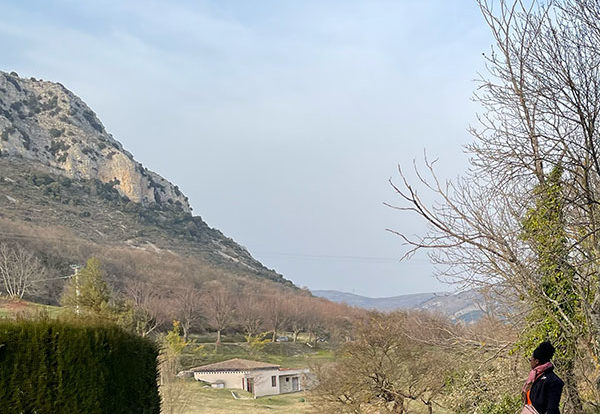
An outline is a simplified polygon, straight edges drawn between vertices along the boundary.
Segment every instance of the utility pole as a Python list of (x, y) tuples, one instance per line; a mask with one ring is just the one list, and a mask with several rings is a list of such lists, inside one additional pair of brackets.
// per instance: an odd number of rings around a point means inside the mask
[(79, 302), (80, 294), (79, 279), (78, 275), (80, 270), (82, 266), (77, 264), (73, 264), (69, 266), (73, 269), (74, 273), (72, 277), (74, 276), (75, 277), (76, 297), (76, 314), (79, 315), (80, 313), (80, 307)]

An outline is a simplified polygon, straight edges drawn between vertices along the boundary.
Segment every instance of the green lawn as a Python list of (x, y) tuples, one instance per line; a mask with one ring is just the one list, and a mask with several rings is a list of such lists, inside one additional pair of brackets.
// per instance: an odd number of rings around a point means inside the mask
[[(245, 399), (235, 400), (229, 390), (204, 388), (202, 383), (190, 380), (179, 383), (184, 387), (179, 400), (185, 402), (185, 407), (180, 407), (172, 412), (191, 414), (204, 414), (213, 413), (217, 414), (236, 413), (252, 414), (257, 413), (317, 413), (309, 402), (309, 396), (303, 392), (290, 394), (253, 399), (251, 394), (238, 390), (233, 390)], [(326, 344), (319, 344), (319, 348), (315, 349), (301, 342), (268, 343), (260, 353), (251, 353), (247, 344), (243, 342), (223, 342), (215, 352), (215, 346), (204, 337), (200, 340), (204, 347), (203, 352), (194, 354), (190, 353), (184, 355), (183, 366), (187, 368), (222, 361), (233, 358), (240, 358), (256, 360), (278, 364), (285, 368), (309, 368), (315, 364), (321, 362), (334, 361), (334, 351)], [(235, 339), (224, 337), (225, 341)]]
[[(187, 369), (188, 368), (222, 361), (233, 358), (239, 358), (255, 360), (281, 365), (284, 368), (289, 368), (310, 367), (313, 363), (333, 361), (335, 357), (334, 352), (328, 344), (320, 344), (317, 349), (309, 347), (306, 343), (296, 342), (267, 343), (262, 352), (250, 352), (248, 345), (244, 342), (224, 342), (216, 350), (214, 343), (202, 342), (203, 352), (197, 353), (184, 353), (182, 360), (182, 366)], [(224, 341), (230, 340), (230, 338), (225, 337)]]

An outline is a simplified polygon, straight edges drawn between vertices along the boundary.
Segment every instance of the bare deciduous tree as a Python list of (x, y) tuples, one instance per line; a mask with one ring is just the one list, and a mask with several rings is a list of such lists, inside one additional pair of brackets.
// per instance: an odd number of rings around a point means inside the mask
[(201, 292), (192, 284), (182, 284), (176, 292), (174, 299), (176, 303), (174, 304), (176, 316), (181, 323), (181, 328), (183, 332), (184, 339), (187, 341), (189, 336), (190, 330), (203, 319), (202, 310), (203, 305)]
[(311, 297), (295, 295), (294, 296), (290, 296), (288, 309), (289, 315), (289, 327), (292, 333), (293, 338), (293, 342), (297, 342), (297, 340), (299, 333), (307, 329), (310, 310), (314, 302)]
[(133, 312), (133, 321), (135, 331), (143, 337), (147, 336), (165, 324), (168, 318), (165, 314), (164, 309), (166, 301), (161, 296), (159, 291), (149, 283), (141, 281), (132, 281), (127, 284), (125, 291), (127, 298), (131, 304)]
[(221, 343), (221, 337), (222, 331), (230, 326), (234, 319), (236, 311), (236, 302), (233, 293), (224, 286), (219, 281), (213, 281), (205, 284), (204, 295), (204, 301), (206, 308), (206, 314), (213, 329), (217, 332), (216, 347)]
[(276, 342), (277, 334), (287, 322), (289, 315), (288, 306), (289, 306), (286, 295), (280, 291), (273, 291), (270, 295), (265, 298), (268, 325), (272, 332), (272, 342)]
[(410, 403), (420, 405), (432, 413), (447, 384), (446, 375), (451, 370), (454, 360), (446, 350), (426, 344), (411, 337), (406, 313), (381, 314), (372, 313), (363, 320), (357, 323), (354, 340), (345, 344), (340, 353), (340, 357), (333, 367), (322, 367), (317, 369), (319, 385), (315, 392), (315, 403), (331, 412), (363, 413), (380, 412), (399, 414), (408, 412)]
[[(485, 110), (478, 116), (479, 126), (471, 129), (475, 141), (466, 148), (471, 156), (471, 170), (461, 179), (446, 183), (436, 176), (433, 163), (425, 159), (426, 173), (417, 170), (417, 185), (411, 183), (401, 170), (402, 184), (391, 183), (405, 203), (394, 208), (415, 213), (429, 224), (431, 231), (417, 239), (396, 231), (411, 248), (407, 256), (422, 248), (430, 249), (434, 262), (440, 265), (441, 276), (470, 288), (478, 288), (497, 299), (507, 300), (512, 311), (511, 321), (525, 323), (515, 319), (519, 315), (527, 316), (527, 324), (536, 324), (535, 315), (546, 315), (560, 328), (561, 342), (579, 353), (574, 358), (580, 361), (594, 361), (596, 371), (600, 366), (600, 298), (598, 218), (600, 201), (600, 55), (598, 46), (600, 38), (600, 2), (596, 0), (566, 0), (554, 2), (524, 2), (520, 0), (502, 0), (493, 3), (486, 0), (478, 0), (482, 14), (495, 40), (493, 51), (486, 58), (489, 76), (482, 78), (475, 97)], [(572, 269), (574, 275), (570, 283), (577, 297), (578, 312), (564, 312), (569, 295), (559, 299), (550, 295), (542, 282), (544, 271), (539, 246), (524, 235), (524, 220), (533, 209), (539, 209), (540, 189), (546, 188), (549, 175), (556, 168), (561, 168), (560, 223), (565, 239), (566, 253), (556, 257), (555, 265)], [(582, 407), (572, 359), (563, 364), (567, 392), (568, 408), (571, 412), (581, 412)], [(438, 200), (432, 204), (420, 190), (430, 191)]]
[(238, 297), (237, 306), (237, 321), (241, 326), (247, 339), (255, 336), (259, 334), (264, 330), (267, 317), (267, 311), (264, 296), (257, 293), (246, 290)]
[(12, 247), (5, 243), (0, 243), (0, 275), (2, 282), (3, 289), (9, 298), (14, 299), (22, 299), (25, 294), (30, 294), (36, 291), (40, 287), (40, 283), (46, 274), (46, 269), (37, 257), (27, 250), (18, 244)]

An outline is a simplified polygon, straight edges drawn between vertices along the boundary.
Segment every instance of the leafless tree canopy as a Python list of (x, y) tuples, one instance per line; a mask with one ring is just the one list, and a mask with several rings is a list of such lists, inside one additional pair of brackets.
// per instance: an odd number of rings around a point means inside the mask
[(320, 386), (315, 390), (313, 403), (319, 408), (319, 412), (344, 413), (371, 413), (450, 412), (480, 412), (482, 406), (500, 400), (504, 395), (518, 394), (519, 382), (514, 370), (509, 369), (515, 358), (509, 356), (504, 344), (512, 334), (510, 327), (493, 320), (484, 320), (477, 324), (467, 327), (451, 323), (448, 319), (423, 312), (397, 312), (389, 314), (370, 313), (356, 322), (353, 331), (353, 340), (343, 345), (334, 364), (316, 367)]
[(213, 281), (205, 286), (204, 299), (205, 309), (212, 327), (217, 333), (216, 345), (220, 344), (222, 331), (227, 328), (233, 323), (236, 312), (236, 299), (233, 293), (229, 290), (221, 283), (217, 281)]
[(5, 243), (0, 243), (0, 275), (3, 289), (7, 296), (12, 299), (22, 299), (24, 295), (33, 293), (40, 288), (40, 283), (44, 278), (46, 274), (46, 269), (37, 257), (20, 245), (16, 245), (12, 247)]
[[(527, 211), (535, 207), (536, 189), (544, 185), (550, 172), (557, 167), (561, 167), (563, 218), (568, 250), (565, 256), (574, 272), (573, 284), (583, 309), (583, 323), (557, 311), (556, 320), (572, 338), (585, 337), (579, 342), (582, 361), (593, 361), (597, 370), (600, 357), (600, 312), (598, 220), (600, 193), (600, 117), (600, 0), (575, 0), (526, 2), (518, 0), (479, 1), (480, 9), (495, 41), (491, 52), (485, 54), (487, 73), (481, 76), (475, 98), (484, 110), (478, 116), (478, 124), (472, 127), (473, 142), (465, 148), (471, 157), (470, 169), (461, 179), (450, 181), (440, 180), (434, 171), (435, 161), (425, 160), (425, 169), (416, 169), (417, 182), (411, 182), (400, 169), (400, 181), (391, 183), (403, 202), (391, 207), (416, 214), (429, 224), (430, 232), (416, 238), (393, 229), (409, 247), (407, 257), (419, 249), (428, 249), (443, 278), (470, 288), (477, 288), (499, 300), (506, 300), (512, 309), (511, 321), (519, 323), (518, 314), (531, 315), (532, 308), (538, 306), (560, 310), (560, 303), (544, 294), (540, 287), (539, 258), (534, 247), (523, 235), (523, 225)], [(437, 201), (429, 204), (430, 196), (423, 193), (432, 193)], [(539, 298), (545, 298), (547, 303), (540, 305)]]
[(166, 324), (169, 318), (167, 314), (168, 310), (165, 306), (166, 301), (159, 290), (151, 284), (143, 281), (131, 281), (127, 284), (125, 293), (127, 298), (130, 302), (132, 308), (134, 328), (137, 333), (145, 337)]

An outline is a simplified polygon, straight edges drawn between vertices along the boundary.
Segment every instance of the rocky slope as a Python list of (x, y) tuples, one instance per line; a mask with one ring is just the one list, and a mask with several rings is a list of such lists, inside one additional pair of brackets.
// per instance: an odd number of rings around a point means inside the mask
[[(287, 280), (252, 257), (246, 249), (207, 224), (198, 216), (192, 216), (188, 200), (177, 187), (155, 173), (145, 168), (110, 135), (90, 108), (61, 84), (19, 77), (15, 74), (0, 73), (0, 219), (7, 223), (28, 223), (49, 228), (65, 228), (81, 239), (123, 248), (170, 251), (195, 257), (212, 266), (216, 266), (233, 276), (255, 276), (291, 285)], [(0, 230), (0, 238), (21, 236), (4, 234)]]
[(58, 174), (77, 179), (98, 179), (104, 183), (113, 182), (115, 189), (131, 200), (146, 206), (156, 203), (163, 205), (168, 203), (176, 205), (186, 212), (190, 212), (188, 201), (178, 188), (157, 174), (145, 168), (108, 133), (93, 111), (79, 98), (59, 83), (30, 79), (19, 78), (17, 74), (0, 72), (0, 151), (4, 154), (21, 157), (41, 163), (52, 168)]

